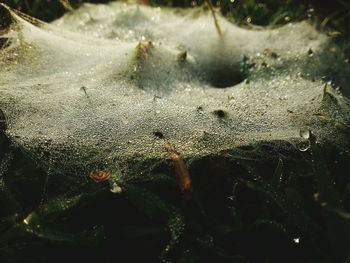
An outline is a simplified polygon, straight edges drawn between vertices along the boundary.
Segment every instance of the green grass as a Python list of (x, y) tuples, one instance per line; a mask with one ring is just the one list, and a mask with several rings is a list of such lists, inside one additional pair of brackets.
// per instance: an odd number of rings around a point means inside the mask
[[(188, 163), (193, 182), (192, 196), (183, 195), (175, 179), (174, 172), (166, 159), (140, 177), (138, 166), (130, 176), (131, 180), (118, 182), (123, 192), (116, 194), (111, 193), (109, 183), (96, 183), (91, 180), (75, 182), (76, 175), (65, 175), (64, 180), (59, 180), (60, 174), (47, 174), (38, 167), (19, 149), (14, 147), (2, 136), (1, 166), (1, 179), (0, 262), (61, 262), (68, 259), (78, 259), (87, 262), (156, 262), (160, 261), (181, 262), (347, 262), (350, 258), (348, 247), (350, 240), (350, 180), (342, 170), (348, 170), (350, 156), (331, 148), (320, 148), (312, 135), (310, 139), (311, 149), (303, 158), (278, 158), (278, 152), (269, 152), (270, 158), (244, 158), (235, 152), (230, 152), (224, 157), (211, 156)], [(265, 145), (254, 146), (254, 152), (268, 153)], [(333, 160), (338, 160), (337, 165), (333, 166)]]

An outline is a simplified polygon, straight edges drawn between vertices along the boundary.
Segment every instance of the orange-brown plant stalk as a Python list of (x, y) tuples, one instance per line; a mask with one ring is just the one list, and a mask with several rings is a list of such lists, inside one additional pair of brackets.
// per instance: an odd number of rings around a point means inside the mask
[(174, 165), (176, 177), (181, 189), (183, 193), (188, 193), (191, 191), (192, 187), (192, 183), (189, 171), (188, 170), (184, 161), (179, 152), (177, 152), (174, 146), (170, 142), (166, 142), (165, 147), (168, 153), (170, 158), (172, 161)]
[(215, 26), (218, 33), (220, 37), (223, 35), (221, 29), (216, 15), (215, 10), (211, 2), (211, 0), (205, 0), (205, 1), (207, 4), (212, 14), (214, 21)]

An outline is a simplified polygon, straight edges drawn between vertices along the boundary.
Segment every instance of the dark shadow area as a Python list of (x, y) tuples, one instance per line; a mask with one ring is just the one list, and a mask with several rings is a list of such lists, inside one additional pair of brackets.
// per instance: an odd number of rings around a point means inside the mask
[(206, 72), (207, 80), (208, 83), (212, 86), (216, 88), (225, 88), (234, 86), (244, 81), (246, 77), (240, 70), (239, 72), (239, 68), (238, 66), (238, 70), (234, 71), (224, 65), (212, 65), (210, 68), (209, 72)]

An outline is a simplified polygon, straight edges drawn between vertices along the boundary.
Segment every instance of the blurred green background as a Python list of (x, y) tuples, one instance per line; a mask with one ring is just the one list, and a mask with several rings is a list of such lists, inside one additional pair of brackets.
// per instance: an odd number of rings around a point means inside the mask
[[(350, 0), (336, 0), (332, 1), (316, 0), (214, 0), (210, 0), (217, 9), (230, 20), (239, 25), (276, 26), (288, 23), (307, 19), (313, 23), (318, 29), (326, 31), (335, 38), (343, 46), (348, 57), (350, 57)], [(48, 22), (60, 17), (66, 12), (71, 11), (86, 2), (95, 3), (105, 3), (109, 0), (2, 0), (1, 2), (32, 16)], [(183, 7), (189, 8), (199, 6), (207, 7), (204, 0), (133, 0), (131, 1), (154, 6)]]
[[(227, 16), (234, 18), (237, 23), (252, 23), (258, 25), (282, 24), (287, 22), (309, 18), (313, 16), (317, 18), (324, 26), (328, 25), (345, 33), (350, 28), (350, 1), (344, 0), (325, 1), (315, 0), (217, 0), (211, 0), (214, 6), (219, 7), (221, 12)], [(3, 2), (12, 7), (20, 10), (28, 14), (46, 21), (52, 20), (60, 16), (69, 9), (68, 4), (74, 9), (85, 2), (99, 3), (108, 2), (107, 0), (12, 0), (3, 0)], [(204, 0), (139, 0), (140, 3), (145, 3), (155, 6), (194, 7), (193, 6), (203, 5)]]

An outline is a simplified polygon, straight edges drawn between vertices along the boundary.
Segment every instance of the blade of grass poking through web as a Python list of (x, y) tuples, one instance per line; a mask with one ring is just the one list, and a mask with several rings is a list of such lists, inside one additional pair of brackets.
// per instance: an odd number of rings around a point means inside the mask
[(349, 255), (350, 233), (350, 225), (348, 220), (337, 213), (337, 210), (341, 209), (340, 195), (331, 176), (330, 172), (323, 157), (322, 151), (317, 144), (315, 135), (310, 132), (309, 140), (313, 157), (313, 166), (316, 185), (318, 191), (321, 199), (321, 205), (324, 207), (323, 214), (325, 225), (325, 231), (329, 241), (329, 248), (326, 255), (330, 260), (332, 262), (344, 262), (345, 258)]
[(283, 163), (282, 159), (279, 159), (278, 163), (273, 175), (271, 182), (271, 186), (272, 190), (276, 192), (279, 191), (283, 175)]
[(282, 173), (283, 165), (282, 160), (280, 160), (275, 170), (272, 181), (270, 183), (266, 183), (262, 181), (253, 183), (249, 182), (246, 185), (250, 188), (256, 191), (261, 193), (266, 196), (281, 209), (282, 212), (288, 217), (288, 221), (302, 234), (304, 240), (307, 240), (308, 244), (312, 244), (312, 251), (318, 255), (321, 255), (323, 252), (319, 248), (319, 242), (322, 228), (317, 225), (313, 221), (301, 206), (293, 202), (290, 202), (282, 190), (280, 186), (280, 182), (275, 182), (282, 177)]
[(150, 218), (162, 222), (167, 221), (171, 211), (171, 207), (162, 200), (155, 194), (141, 187), (130, 185), (126, 185), (124, 189), (127, 197), (130, 201), (138, 210), (146, 215)]
[(166, 223), (169, 229), (170, 237), (168, 244), (163, 252), (160, 256), (161, 258), (165, 258), (168, 252), (172, 250), (179, 241), (183, 233), (185, 225), (183, 217), (180, 212), (171, 205), (165, 202), (157, 195), (141, 187), (137, 187), (129, 184), (125, 188), (125, 192), (128, 198), (131, 202), (137, 209), (145, 214), (150, 218), (158, 221)]
[(214, 21), (215, 26), (218, 33), (220, 37), (223, 35), (217, 18), (214, 8), (211, 2), (211, 0), (205, 0), (205, 1), (209, 8), (212, 14)]
[(70, 1), (68, 0), (59, 0), (59, 1), (64, 8), (68, 11), (73, 11), (74, 9), (70, 3)]
[(12, 213), (15, 213), (21, 210), (21, 208), (20, 204), (16, 201), (11, 192), (6, 185), (6, 183), (4, 179), (5, 175), (7, 174), (12, 161), (14, 157), (12, 151), (7, 151), (4, 155), (2, 160), (0, 160), (0, 217), (6, 215), (8, 215)]
[(160, 258), (164, 260), (164, 262), (166, 258), (168, 254), (168, 253), (172, 251), (180, 241), (183, 235), (185, 225), (183, 216), (176, 210), (173, 210), (172, 214), (169, 217), (168, 223), (170, 234), (170, 238), (166, 247), (162, 253), (161, 252)]
[(310, 142), (311, 150), (313, 157), (313, 169), (314, 169), (316, 185), (322, 200), (326, 205), (333, 207), (340, 207), (340, 196), (335, 186), (335, 183), (332, 178), (329, 170), (324, 160), (322, 155), (321, 150), (317, 144), (315, 135), (310, 132), (309, 140)]

